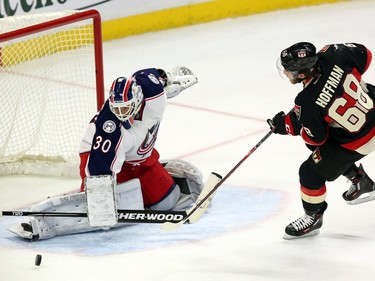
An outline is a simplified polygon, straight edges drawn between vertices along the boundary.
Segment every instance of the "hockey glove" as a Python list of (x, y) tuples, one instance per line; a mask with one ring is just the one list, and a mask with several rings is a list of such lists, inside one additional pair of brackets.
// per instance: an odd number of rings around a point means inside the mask
[(267, 122), (272, 130), (274, 127), (274, 133), (278, 134), (287, 135), (285, 134), (295, 135), (299, 135), (302, 127), (295, 113), (295, 112), (290, 113), (286, 115), (285, 114), (284, 112), (279, 112), (279, 113), (275, 115), (272, 119), (268, 119)]
[(176, 96), (182, 91), (198, 83), (198, 79), (188, 67), (177, 66), (172, 69), (172, 72), (161, 70), (163, 69), (158, 69), (161, 78), (164, 85), (164, 89), (166, 93), (168, 99)]

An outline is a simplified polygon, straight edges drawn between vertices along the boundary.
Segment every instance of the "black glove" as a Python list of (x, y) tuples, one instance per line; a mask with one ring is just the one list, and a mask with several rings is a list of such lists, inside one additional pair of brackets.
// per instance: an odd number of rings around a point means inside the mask
[(286, 116), (284, 112), (280, 112), (273, 117), (272, 120), (268, 118), (267, 122), (272, 130), (274, 127), (274, 133), (285, 135), (286, 134), (294, 135), (299, 135), (302, 128), (302, 126), (295, 112), (293, 111), (294, 112), (290, 112)]
[(270, 128), (271, 129), (275, 128), (273, 133), (285, 135), (288, 134), (285, 127), (285, 120), (286, 116), (284, 112), (282, 111), (277, 114), (271, 119), (267, 119), (267, 123), (269, 124)]

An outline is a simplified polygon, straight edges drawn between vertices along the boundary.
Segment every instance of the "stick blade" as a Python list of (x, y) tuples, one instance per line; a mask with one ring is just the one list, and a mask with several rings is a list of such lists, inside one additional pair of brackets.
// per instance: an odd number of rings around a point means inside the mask
[(185, 221), (186, 220), (181, 220), (180, 222), (174, 223), (170, 222), (166, 222), (161, 225), (161, 229), (165, 231), (171, 231), (176, 229), (182, 225)]
[(176, 229), (189, 220), (189, 224), (195, 223), (200, 220), (203, 215), (210, 204), (215, 192), (212, 193), (205, 201), (205, 202), (198, 207), (197, 206), (216, 186), (222, 178), (219, 174), (215, 173), (211, 173), (207, 181), (202, 190), (202, 191), (194, 205), (190, 209), (186, 211), (188, 215), (180, 221), (175, 223), (171, 222), (166, 222), (161, 225), (161, 229), (168, 231)]
[[(211, 173), (202, 191), (202, 192), (198, 198), (195, 205), (199, 204), (216, 186), (220, 181), (222, 178), (221, 176), (215, 173)], [(203, 202), (195, 212), (193, 212), (189, 218), (189, 222), (190, 224), (195, 223), (200, 220), (203, 215), (211, 204), (211, 202), (216, 192), (215, 190), (204, 202)]]

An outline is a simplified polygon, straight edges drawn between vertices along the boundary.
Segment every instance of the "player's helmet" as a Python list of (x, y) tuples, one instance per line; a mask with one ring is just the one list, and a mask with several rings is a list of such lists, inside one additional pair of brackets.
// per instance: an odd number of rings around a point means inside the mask
[(291, 72), (295, 76), (301, 73), (310, 73), (315, 72), (318, 59), (317, 57), (316, 50), (315, 46), (313, 44), (306, 42), (297, 43), (282, 51), (280, 57), (280, 61), (283, 68)]
[(141, 87), (132, 79), (128, 79), (124, 77), (119, 77), (113, 81), (109, 96), (109, 105), (110, 109), (116, 116), (119, 120), (123, 122), (128, 121), (132, 124), (134, 120), (132, 119), (139, 111), (143, 101), (143, 93)]

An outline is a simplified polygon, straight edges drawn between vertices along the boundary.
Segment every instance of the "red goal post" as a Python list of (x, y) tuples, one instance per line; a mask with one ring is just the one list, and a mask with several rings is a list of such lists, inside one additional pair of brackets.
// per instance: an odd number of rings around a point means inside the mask
[(79, 143), (90, 120), (101, 107), (104, 102), (103, 61), (102, 52), (101, 19), (100, 14), (95, 10), (86, 11), (68, 11), (1, 18), (0, 23), (0, 175), (17, 174), (78, 175), (79, 156), (78, 155)]

